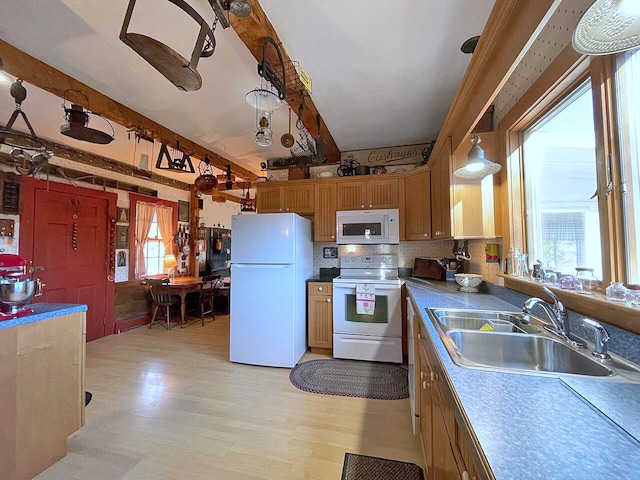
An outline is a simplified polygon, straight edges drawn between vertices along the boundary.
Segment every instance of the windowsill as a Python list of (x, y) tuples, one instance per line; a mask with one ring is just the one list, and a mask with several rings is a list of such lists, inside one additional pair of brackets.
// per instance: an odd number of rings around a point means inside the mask
[(543, 286), (548, 287), (563, 303), (567, 309), (593, 319), (598, 320), (640, 335), (640, 309), (627, 306), (624, 302), (609, 301), (603, 293), (597, 292), (591, 295), (584, 295), (575, 291), (562, 289), (558, 286), (537, 283), (525, 278), (515, 277), (505, 274), (498, 274), (499, 277), (504, 278), (504, 287), (529, 295), (538, 296), (544, 299), (548, 299), (547, 295), (541, 290)]

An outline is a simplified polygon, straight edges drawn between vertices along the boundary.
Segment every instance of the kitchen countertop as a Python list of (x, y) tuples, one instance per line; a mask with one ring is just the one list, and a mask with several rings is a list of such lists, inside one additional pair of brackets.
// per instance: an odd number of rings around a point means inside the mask
[(406, 283), (408, 292), (419, 309), (423, 329), (430, 334), (441, 364), (459, 401), (463, 414), (468, 420), (496, 479), (504, 480), (613, 478), (617, 479), (638, 478), (637, 467), (640, 463), (640, 423), (636, 418), (638, 414), (640, 385), (571, 375), (562, 377), (507, 373), (465, 368), (454, 364), (424, 308), (433, 307), (488, 309), (519, 311), (517, 307), (489, 294), (459, 292), (454, 284), (419, 282), (408, 279)]
[(34, 303), (26, 306), (34, 311), (32, 314), (6, 320), (0, 320), (0, 329), (8, 328), (29, 323), (40, 321), (46, 319), (78, 312), (83, 312), (87, 311), (87, 305), (71, 304), (45, 303)]

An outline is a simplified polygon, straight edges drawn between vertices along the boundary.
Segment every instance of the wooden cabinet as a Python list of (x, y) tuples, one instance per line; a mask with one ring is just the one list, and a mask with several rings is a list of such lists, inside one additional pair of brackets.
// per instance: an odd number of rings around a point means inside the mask
[(427, 169), (416, 174), (410, 175), (401, 181), (400, 212), (400, 221), (404, 234), (402, 240), (427, 240), (431, 239), (431, 190), (430, 173)]
[(435, 159), (431, 172), (431, 223), (432, 239), (440, 239), (452, 237), (451, 227), (450, 182), (449, 164), (450, 159), (448, 154)]
[[(500, 197), (495, 191), (494, 180), (496, 176), (490, 175), (481, 179), (468, 179), (452, 176), (452, 193), (454, 209), (451, 213), (453, 234), (458, 238), (493, 238), (497, 235), (496, 220), (498, 209), (495, 200)], [(497, 132), (487, 132), (477, 136), (481, 139), (481, 147), (485, 153), (485, 158), (492, 160), (498, 159)], [(471, 147), (471, 141), (465, 141), (454, 153), (452, 159), (452, 171), (464, 165), (468, 160), (468, 153)]]
[(31, 479), (66, 455), (67, 447), (67, 437), (84, 425), (85, 404), (84, 373), (86, 328), (86, 312), (74, 312), (19, 325), (0, 329), (0, 380), (2, 387), (0, 393), (0, 464), (2, 468), (2, 478), (21, 480)]
[(287, 212), (303, 214), (314, 214), (314, 188), (313, 184), (303, 185), (296, 184), (292, 185), (279, 185), (257, 186), (257, 211), (260, 213), (280, 213)]
[(397, 178), (377, 178), (365, 180), (341, 180), (337, 182), (337, 210), (386, 209), (399, 208), (399, 201), (398, 194), (399, 186)]
[(458, 420), (456, 415), (457, 409), (448, 385), (436, 359), (430, 339), (426, 337), (416, 321), (417, 332), (415, 349), (418, 356), (420, 387), (416, 388), (417, 400), (419, 407), (419, 421), (420, 431), (427, 469), (426, 478), (431, 478), (447, 480), (472, 479), (480, 480), (482, 478), (478, 473), (474, 459), (474, 452), (465, 429)]
[(308, 282), (308, 344), (312, 351), (315, 349), (327, 349), (332, 350), (333, 342), (333, 315), (332, 286), (332, 282)]
[(314, 230), (314, 241), (323, 242), (336, 242), (336, 209), (337, 201), (336, 197), (337, 187), (335, 182), (330, 183), (319, 183), (315, 185), (315, 195)]

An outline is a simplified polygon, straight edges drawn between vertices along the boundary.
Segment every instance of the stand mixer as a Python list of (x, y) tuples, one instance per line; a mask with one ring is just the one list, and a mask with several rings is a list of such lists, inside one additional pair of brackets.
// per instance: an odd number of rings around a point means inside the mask
[(33, 310), (24, 307), (29, 304), (35, 296), (42, 296), (43, 285), (39, 278), (34, 279), (29, 277), (33, 272), (31, 265), (31, 261), (15, 254), (0, 254), (0, 320), (13, 318), (33, 313)]

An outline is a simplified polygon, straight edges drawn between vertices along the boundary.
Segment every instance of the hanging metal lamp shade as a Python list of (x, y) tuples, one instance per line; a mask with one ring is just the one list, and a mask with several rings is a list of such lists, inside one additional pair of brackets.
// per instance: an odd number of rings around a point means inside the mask
[(463, 166), (455, 170), (453, 174), (457, 177), (471, 179), (482, 178), (499, 172), (503, 168), (499, 164), (492, 162), (484, 157), (484, 151), (479, 145), (481, 138), (474, 134), (471, 138), (472, 147), (468, 154), (468, 160)]

